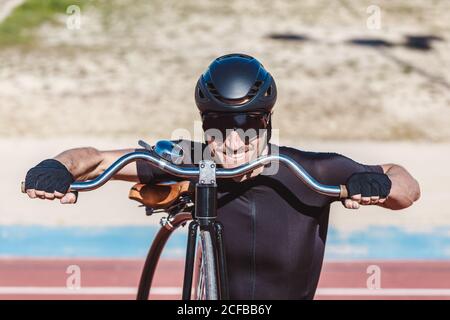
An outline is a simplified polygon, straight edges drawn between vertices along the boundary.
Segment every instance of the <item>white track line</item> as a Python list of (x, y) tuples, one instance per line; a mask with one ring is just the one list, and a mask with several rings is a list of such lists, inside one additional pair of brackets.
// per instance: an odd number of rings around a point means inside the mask
[(450, 299), (450, 289), (440, 289), (418, 288), (382, 288), (378, 289), (356, 288), (320, 288), (316, 290), (316, 295), (321, 296), (448, 296)]
[[(134, 287), (82, 287), (78, 289), (75, 289), (63, 287), (0, 287), (0, 295), (6, 295), (10, 294), (15, 295), (136, 295), (138, 289)], [(178, 287), (156, 287), (151, 289), (151, 293), (155, 295), (181, 295), (182, 289)]]
[[(0, 287), (0, 295), (135, 295), (138, 290), (134, 287), (83, 287), (79, 289), (73, 289), (62, 287)], [(399, 297), (404, 296), (429, 296), (433, 297), (442, 296), (450, 297), (450, 289), (409, 288), (370, 289), (362, 288), (318, 288), (315, 296), (395, 296)], [(154, 287), (150, 292), (155, 295), (180, 295), (182, 291), (182, 287)]]

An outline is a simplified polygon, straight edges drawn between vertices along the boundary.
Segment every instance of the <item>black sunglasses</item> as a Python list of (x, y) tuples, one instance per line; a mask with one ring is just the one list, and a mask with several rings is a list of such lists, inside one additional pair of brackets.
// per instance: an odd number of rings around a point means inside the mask
[(270, 115), (266, 113), (210, 113), (202, 115), (203, 127), (204, 132), (208, 135), (216, 136), (218, 132), (221, 134), (223, 139), (234, 130), (238, 130), (239, 133), (243, 133), (245, 137), (251, 140), (259, 135), (260, 131), (268, 128), (270, 117)]

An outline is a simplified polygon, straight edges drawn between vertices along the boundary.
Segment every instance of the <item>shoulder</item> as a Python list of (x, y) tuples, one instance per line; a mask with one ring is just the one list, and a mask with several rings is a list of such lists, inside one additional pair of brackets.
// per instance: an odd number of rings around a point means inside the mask
[(282, 154), (295, 158), (312, 161), (324, 161), (335, 158), (343, 155), (333, 152), (319, 152), (307, 151), (292, 147), (286, 146), (278, 146), (280, 154)]
[(335, 152), (318, 152), (302, 150), (297, 148), (286, 146), (279, 146), (279, 153), (283, 155), (287, 156), (291, 158), (307, 169), (312, 170), (311, 174), (318, 174), (321, 172), (317, 172), (324, 164), (328, 164), (347, 158)]
[(343, 184), (351, 174), (359, 172), (382, 172), (382, 168), (379, 166), (368, 165), (362, 164), (344, 155), (334, 152), (317, 152), (305, 151), (287, 146), (279, 147), (279, 153), (290, 157), (302, 166), (314, 177), (323, 183), (336, 184)]
[(281, 146), (270, 144), (270, 154), (278, 154), (289, 157), (305, 169), (312, 176), (317, 179), (321, 178), (322, 174), (319, 169), (320, 169), (319, 163), (325, 161), (328, 159), (332, 158), (337, 154), (333, 153), (327, 153), (307, 151), (292, 147), (288, 146)]

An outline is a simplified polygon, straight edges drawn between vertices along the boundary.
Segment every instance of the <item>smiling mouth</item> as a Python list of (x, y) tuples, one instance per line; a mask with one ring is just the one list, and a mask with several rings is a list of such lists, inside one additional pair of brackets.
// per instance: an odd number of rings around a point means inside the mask
[(227, 157), (238, 158), (240, 158), (244, 156), (248, 153), (249, 150), (243, 150), (245, 151), (237, 152), (223, 152), (223, 155)]
[(244, 154), (250, 151), (251, 148), (249, 146), (245, 146), (235, 150), (228, 147), (225, 147), (225, 151), (224, 149), (223, 154), (228, 155), (235, 155)]
[(232, 155), (228, 154), (224, 153), (224, 154), (226, 157), (239, 158), (244, 157), (246, 153), (245, 152), (241, 153), (231, 154)]

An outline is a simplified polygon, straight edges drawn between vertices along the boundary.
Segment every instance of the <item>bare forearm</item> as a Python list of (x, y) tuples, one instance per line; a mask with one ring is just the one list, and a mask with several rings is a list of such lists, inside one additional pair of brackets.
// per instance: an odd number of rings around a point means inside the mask
[[(115, 161), (120, 157), (127, 153), (134, 151), (134, 149), (126, 149), (106, 151), (100, 151), (91, 147), (87, 147), (83, 148), (78, 148), (65, 151), (53, 158), (64, 164), (75, 178), (75, 179), (80, 181), (93, 179), (102, 173)], [(137, 174), (136, 164), (134, 162), (127, 165), (118, 172), (112, 179), (137, 182), (139, 181)]]
[(94, 148), (90, 147), (86, 147), (82, 148), (79, 148), (67, 150), (53, 158), (64, 164), (71, 173), (74, 176), (75, 180), (86, 180), (91, 179), (95, 177), (101, 173), (99, 169), (100, 165), (103, 160), (103, 156), (101, 152)]
[(397, 165), (383, 165), (383, 168), (390, 179), (392, 183), (391, 191), (387, 199), (381, 206), (394, 210), (398, 210), (406, 208), (412, 205), (416, 201), (420, 198), (420, 187), (417, 181), (413, 178), (409, 172), (402, 167)]
[[(58, 165), (50, 161), (53, 166), (37, 166), (29, 170), (26, 177), (25, 186), (27, 194), (31, 198), (46, 199), (50, 200), (59, 199), (61, 203), (75, 203), (77, 198), (75, 194), (70, 191), (70, 185), (73, 181), (69, 174)], [(126, 153), (134, 151), (129, 149), (106, 151), (100, 151), (91, 147), (66, 150), (53, 158), (66, 167), (76, 181), (90, 180), (98, 176), (102, 173), (115, 161)], [(138, 182), (139, 180), (135, 163), (130, 163), (117, 172), (113, 178), (120, 180)], [(41, 175), (43, 169), (49, 170), (51, 174), (47, 175)], [(41, 178), (47, 183), (39, 185), (39, 178)], [(53, 184), (49, 186), (49, 180)]]

